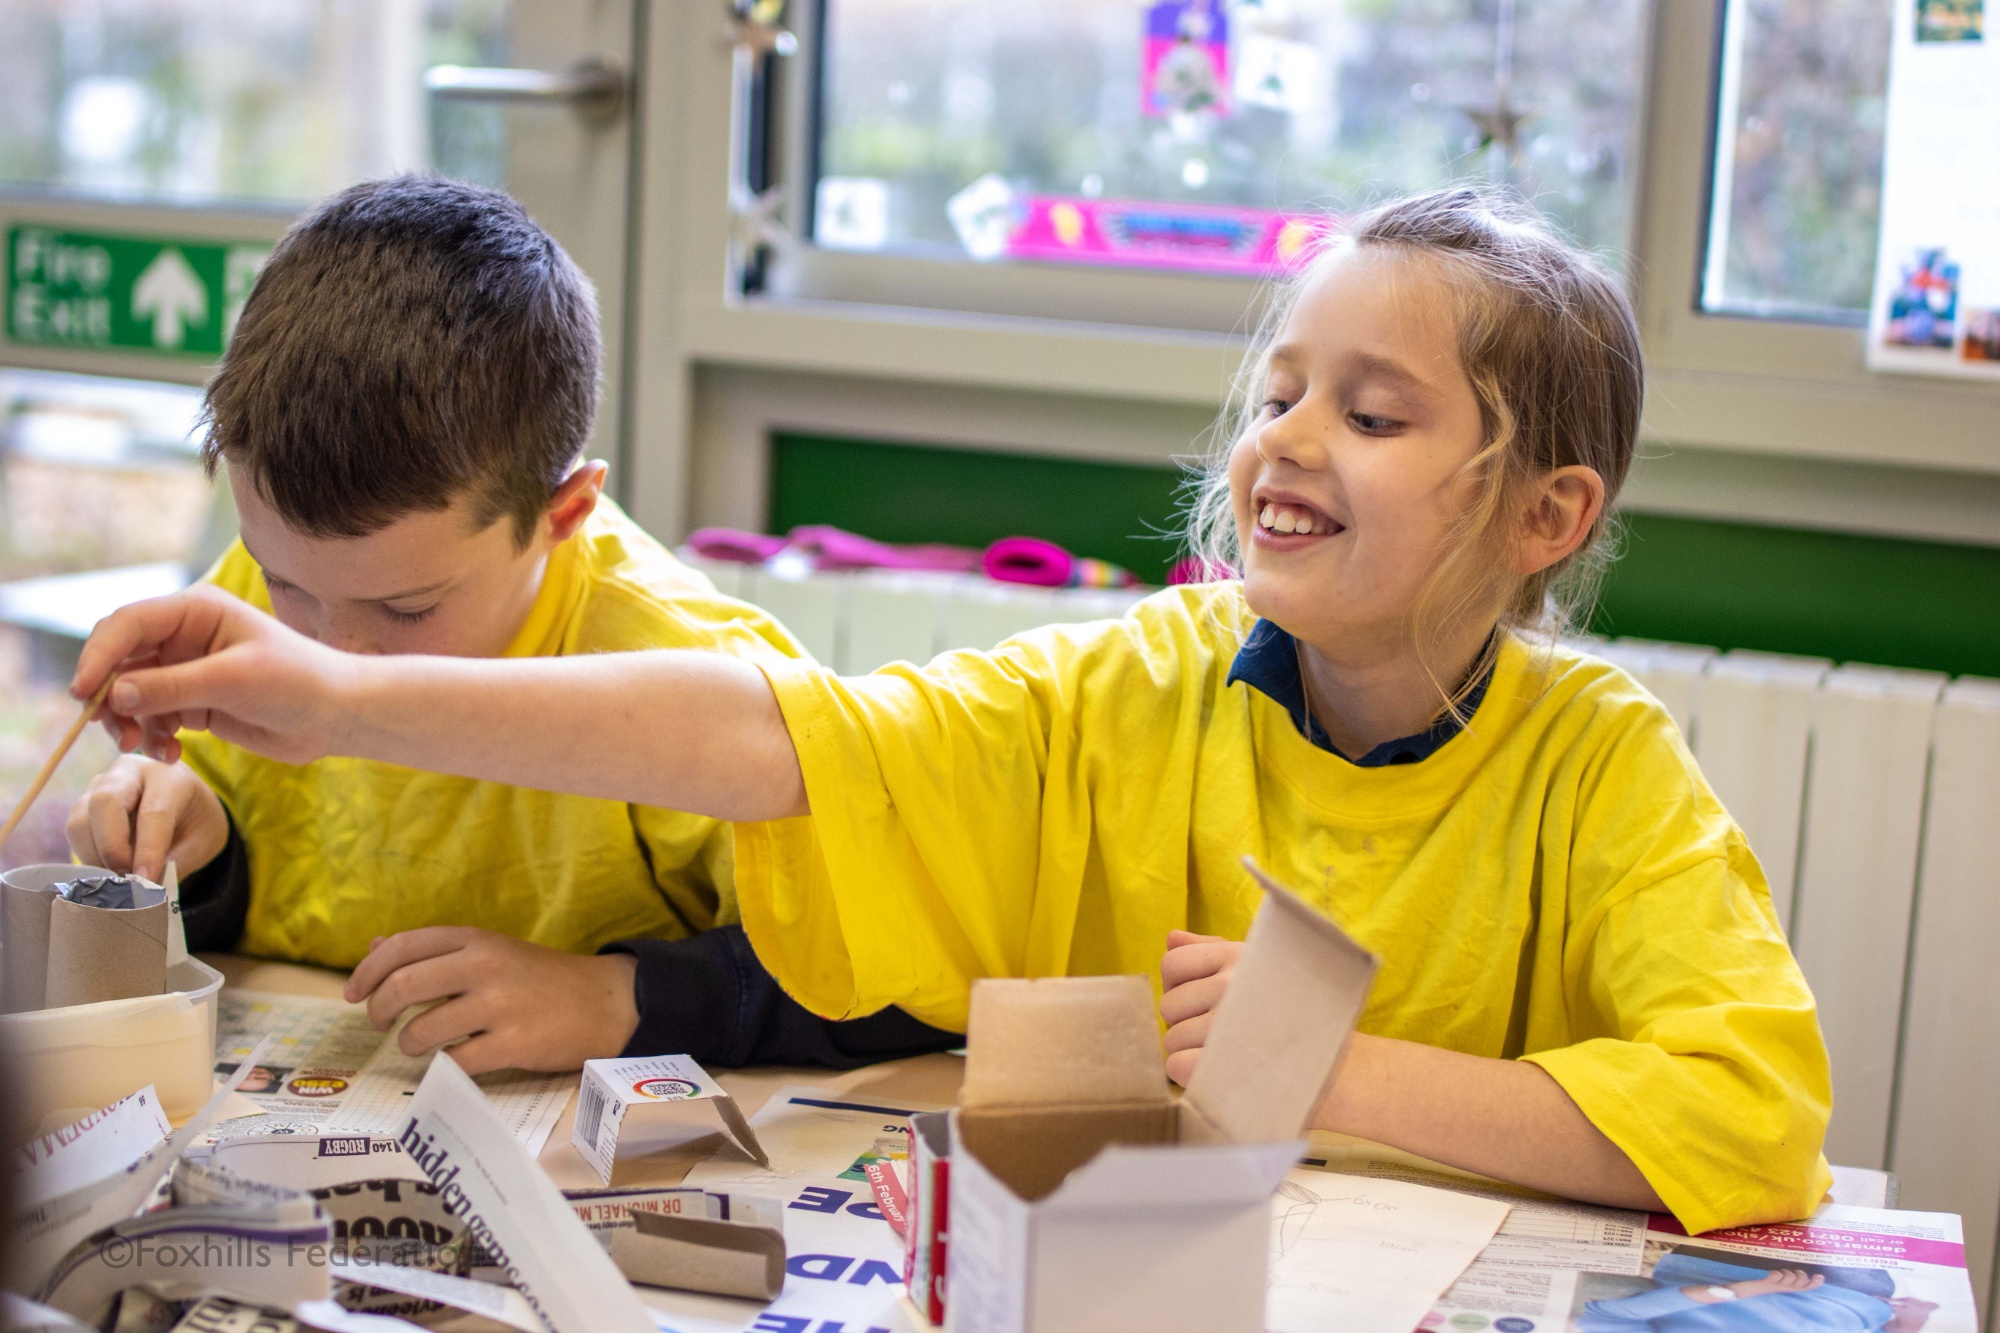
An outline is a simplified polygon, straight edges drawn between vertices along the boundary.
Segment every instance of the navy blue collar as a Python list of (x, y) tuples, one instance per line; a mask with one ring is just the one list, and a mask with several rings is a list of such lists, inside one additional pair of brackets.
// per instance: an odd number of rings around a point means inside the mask
[[(1233, 661), (1227, 684), (1242, 681), (1286, 708), (1299, 732), (1314, 746), (1346, 759), (1308, 709), (1295, 638), (1270, 620), (1259, 619)], [(1359, 767), (1377, 767), (1422, 762), (1463, 730), (1463, 725), (1447, 711), (1420, 733), (1383, 742), (1352, 762)], [(1476, 712), (1491, 682), (1491, 665), (1463, 698), (1461, 707), (1468, 718)]]

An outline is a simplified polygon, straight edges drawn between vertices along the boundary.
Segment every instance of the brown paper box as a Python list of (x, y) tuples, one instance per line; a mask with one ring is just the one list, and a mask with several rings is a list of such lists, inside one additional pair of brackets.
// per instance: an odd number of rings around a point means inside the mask
[(611, 1245), (611, 1258), (628, 1279), (639, 1284), (768, 1301), (780, 1294), (785, 1282), (786, 1247), (782, 1231), (774, 1228), (701, 1218), (634, 1211), (634, 1229), (615, 1232)]
[(1364, 1002), (1376, 962), (1326, 918), (1251, 868), (1268, 893), (1211, 1026), (1196, 1073), (1178, 1103), (1168, 1094), (1151, 987), (1141, 976), (979, 981), (973, 991), (962, 1102), (951, 1120), (948, 1311), (958, 1333), (1257, 1333), (1263, 1326), (1271, 1194), (1304, 1147), (1300, 1139)]

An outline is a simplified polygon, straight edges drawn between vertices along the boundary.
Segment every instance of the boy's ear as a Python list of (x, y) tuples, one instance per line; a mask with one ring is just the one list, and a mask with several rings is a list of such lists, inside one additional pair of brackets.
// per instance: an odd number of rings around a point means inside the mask
[(546, 512), (551, 530), (550, 535), (553, 543), (559, 543), (574, 535), (594, 511), (602, 492), (608, 473), (608, 464), (599, 460), (588, 460), (573, 470), (559, 486), (551, 498)]
[(1560, 467), (1543, 476), (1529, 496), (1513, 572), (1526, 577), (1551, 567), (1577, 550), (1589, 537), (1605, 506), (1605, 486), (1599, 473), (1586, 465)]

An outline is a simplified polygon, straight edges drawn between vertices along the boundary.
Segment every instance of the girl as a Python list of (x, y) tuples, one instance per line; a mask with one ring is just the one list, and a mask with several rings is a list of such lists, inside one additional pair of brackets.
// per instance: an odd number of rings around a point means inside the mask
[(114, 663), (142, 654), (110, 698), (120, 739), (170, 756), (175, 725), (201, 726), (288, 760), (338, 752), (736, 819), (740, 910), (759, 955), (795, 998), (828, 1017), (898, 1006), (939, 1027), (962, 1026), (973, 978), (1148, 971), (1163, 966), (1174, 1073), (1184, 1079), (1260, 896), (1238, 863), (1251, 853), (1383, 957), (1371, 1002), (1314, 1122), (1501, 1178), (1591, 1201), (1672, 1210), (1689, 1231), (1810, 1214), (1830, 1181), (1819, 1152), (1831, 1095), (1812, 999), (1783, 940), (1758, 866), (1657, 703), (1611, 665), (1557, 645), (1550, 632), (1587, 585), (1634, 448), (1643, 388), (1636, 328), (1616, 282), (1517, 208), (1459, 188), (1394, 203), (1363, 217), (1286, 289), (1243, 378), (1242, 417), (1196, 510), (1211, 555), (1240, 565), (1243, 579), (1166, 590), (1118, 621), (1026, 633), (999, 648), (844, 680), (810, 663), (757, 664), (689, 651), (504, 662), (339, 656), (198, 593), (126, 609), (93, 636), (74, 685), (85, 696)]

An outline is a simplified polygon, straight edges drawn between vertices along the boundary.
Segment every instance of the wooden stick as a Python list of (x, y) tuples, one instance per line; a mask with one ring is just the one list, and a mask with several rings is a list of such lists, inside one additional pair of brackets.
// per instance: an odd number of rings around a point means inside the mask
[(4, 850), (5, 845), (45, 787), (85, 727), (103, 704), (119, 673), (112, 671), (84, 705), (80, 714), (56, 747), (0, 831), (0, 850)]

